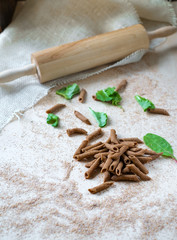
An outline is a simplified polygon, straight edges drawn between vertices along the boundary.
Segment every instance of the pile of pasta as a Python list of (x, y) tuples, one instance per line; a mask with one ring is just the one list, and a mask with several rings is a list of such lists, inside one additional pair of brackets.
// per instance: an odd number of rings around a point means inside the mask
[(103, 133), (102, 129), (99, 129), (88, 135), (76, 151), (73, 157), (79, 161), (87, 161), (85, 167), (89, 169), (85, 173), (85, 179), (94, 178), (96, 171), (104, 174), (104, 179), (103, 183), (93, 188), (89, 189), (90, 193), (94, 194), (106, 189), (111, 186), (114, 182), (121, 181), (128, 181), (139, 182), (140, 180), (147, 181), (152, 179), (146, 174), (150, 173), (144, 165), (144, 164), (152, 161), (158, 158), (163, 153), (157, 153), (151, 150), (139, 148), (138, 145), (144, 142), (137, 138), (124, 138), (118, 139), (115, 129), (110, 129), (110, 136), (106, 142), (102, 142), (100, 141), (94, 144), (89, 144), (93, 139), (102, 135)]

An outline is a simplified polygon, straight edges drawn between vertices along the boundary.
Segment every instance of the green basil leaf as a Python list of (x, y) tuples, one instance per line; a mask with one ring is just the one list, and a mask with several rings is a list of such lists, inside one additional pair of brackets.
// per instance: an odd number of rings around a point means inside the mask
[(68, 100), (72, 99), (74, 95), (78, 94), (80, 91), (80, 90), (79, 86), (75, 83), (71, 85), (69, 85), (66, 87), (64, 87), (56, 91), (56, 94), (60, 95), (64, 97)]
[(173, 154), (173, 150), (170, 144), (163, 138), (157, 135), (150, 133), (146, 134), (143, 138), (143, 139), (146, 145), (154, 151), (158, 153), (163, 152), (163, 156), (171, 157), (175, 159), (174, 155)]
[(96, 112), (89, 107), (89, 109), (95, 118), (99, 125), (99, 127), (104, 127), (107, 123), (107, 118), (108, 118), (106, 113), (100, 112)]
[(136, 95), (135, 98), (136, 100), (144, 110), (145, 111), (147, 111), (149, 109), (155, 109), (155, 105), (149, 100), (138, 95)]
[(97, 99), (103, 102), (106, 102), (111, 101), (112, 104), (118, 106), (120, 101), (122, 100), (122, 99), (118, 92), (116, 90), (115, 92), (115, 87), (108, 87), (108, 88), (103, 90), (97, 91), (96, 96)]
[(49, 115), (48, 113), (47, 122), (47, 123), (52, 125), (53, 127), (57, 127), (58, 126), (59, 118), (59, 117), (51, 113)]

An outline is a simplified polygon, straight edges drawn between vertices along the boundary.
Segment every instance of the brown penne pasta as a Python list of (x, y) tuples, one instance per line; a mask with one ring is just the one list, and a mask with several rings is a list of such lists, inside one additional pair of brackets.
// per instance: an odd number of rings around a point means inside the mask
[(133, 147), (128, 150), (135, 152), (142, 150), (142, 149), (137, 147)]
[(148, 109), (148, 112), (154, 114), (159, 114), (169, 116), (170, 114), (164, 109), (158, 108), (154, 108), (156, 109)]
[(119, 163), (115, 171), (116, 175), (118, 175), (118, 176), (122, 175), (123, 162), (119, 162)]
[(95, 95), (92, 96), (93, 100), (97, 101), (101, 101), (97, 99)]
[(55, 105), (49, 109), (47, 110), (46, 111), (47, 114), (56, 112), (60, 110), (62, 108), (66, 106), (65, 104), (57, 104)]
[(134, 142), (127, 141), (125, 142), (121, 142), (120, 144), (116, 144), (116, 146), (120, 148), (120, 147), (124, 146), (133, 147), (138, 143)]
[(112, 154), (109, 154), (107, 159), (105, 163), (104, 164), (103, 168), (102, 168), (101, 172), (103, 172), (107, 170), (109, 170), (109, 168), (113, 161), (112, 158)]
[(121, 138), (120, 141), (130, 141), (138, 143), (143, 143), (143, 141), (142, 141), (138, 138)]
[(116, 132), (113, 128), (112, 130), (111, 128), (110, 133), (111, 142), (116, 144), (119, 143), (117, 137)]
[(131, 161), (132, 161), (134, 165), (140, 169), (140, 171), (146, 174), (150, 173), (149, 172), (145, 167), (139, 160), (137, 160), (139, 159), (134, 156), (131, 156), (129, 157)]
[(85, 172), (85, 178), (88, 179), (92, 176), (94, 170), (97, 169), (100, 163), (101, 159), (99, 157), (91, 166), (87, 172)]
[(111, 143), (111, 138), (109, 137), (106, 141), (106, 143)]
[(92, 165), (97, 159), (93, 159), (92, 161), (85, 164), (86, 169), (87, 168), (90, 168)]
[(83, 115), (79, 112), (78, 111), (74, 111), (75, 116), (80, 119), (80, 120), (88, 125), (91, 125), (90, 121)]
[(112, 181), (108, 181), (110, 182), (106, 182), (97, 186), (93, 188), (87, 190), (91, 193), (94, 194), (95, 194), (104, 190), (110, 187), (113, 183)]
[(113, 161), (109, 168), (110, 173), (111, 172), (114, 172), (117, 167), (119, 163), (120, 159), (116, 159), (118, 160)]
[(124, 154), (122, 154), (123, 161), (125, 165), (132, 163), (131, 162), (131, 161), (128, 156), (127, 156)]
[(104, 144), (106, 148), (114, 152), (119, 152), (120, 150), (117, 146), (113, 144), (106, 143)]
[(146, 151), (146, 149), (142, 149), (142, 150), (135, 152), (127, 150), (129, 151), (126, 151), (126, 153), (129, 157), (130, 155), (133, 156), (142, 156)]
[(104, 182), (110, 181), (111, 177), (111, 175), (109, 171), (105, 171), (104, 174)]
[(125, 89), (125, 88), (127, 84), (127, 79), (126, 81), (125, 79), (121, 81), (115, 90), (115, 91), (119, 92)]
[(75, 159), (75, 156), (81, 153), (83, 148), (87, 146), (88, 142), (87, 140), (84, 140), (74, 154), (73, 158), (74, 157)]
[(134, 164), (129, 164), (131, 165), (127, 165), (127, 166), (130, 170), (132, 172), (138, 176), (143, 180), (146, 181), (151, 180), (151, 178), (143, 173), (143, 172), (138, 169)]
[(88, 135), (86, 139), (89, 141), (90, 141), (95, 138), (98, 137), (98, 136), (103, 134), (102, 129), (100, 128), (90, 134)]
[(123, 146), (121, 147), (119, 152), (112, 155), (112, 158), (115, 159), (119, 159), (121, 155), (125, 152), (126, 152), (129, 147), (125, 145), (126, 146)]
[(108, 149), (103, 147), (106, 145), (102, 144), (101, 145), (94, 147), (93, 148), (88, 150), (89, 151), (94, 150), (98, 150), (105, 149), (106, 152), (107, 150)]
[(139, 178), (135, 175), (123, 175), (117, 176), (119, 175), (115, 175), (111, 177), (111, 180), (116, 181), (130, 181), (139, 182)]
[(68, 136), (72, 136), (74, 134), (82, 134), (87, 135), (87, 131), (81, 128), (74, 128), (70, 129), (67, 129), (67, 132)]
[(149, 156), (145, 156), (139, 157), (138, 155), (138, 158), (141, 162), (143, 164), (148, 163), (156, 159), (164, 153), (159, 153), (154, 155)]
[(98, 166), (102, 169), (104, 165), (104, 162), (103, 162)]
[(124, 174), (129, 173), (131, 172), (129, 168), (127, 166), (123, 169), (122, 170), (123, 175)]
[(156, 151), (146, 149), (145, 154), (154, 155), (158, 154), (155, 152)]
[(97, 153), (98, 153), (98, 150), (94, 150), (92, 151), (88, 151), (75, 156), (75, 158), (79, 161), (85, 159), (83, 158), (87, 158), (93, 156)]
[(79, 100), (79, 102), (82, 103), (85, 101), (86, 91), (87, 90), (83, 89), (80, 91)]
[(86, 147), (82, 149), (83, 152), (87, 151), (93, 148), (103, 144), (102, 142), (97, 142), (99, 143), (96, 143), (92, 145)]
[(106, 157), (111, 153), (107, 152), (103, 152), (105, 153), (99, 153), (94, 155), (95, 158), (102, 157)]

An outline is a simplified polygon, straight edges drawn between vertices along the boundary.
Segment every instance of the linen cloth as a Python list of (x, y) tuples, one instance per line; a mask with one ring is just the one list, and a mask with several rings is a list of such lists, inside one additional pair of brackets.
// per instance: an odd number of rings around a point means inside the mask
[[(88, 37), (133, 25), (141, 22), (140, 17), (150, 20), (164, 22), (168, 24), (176, 25), (176, 16), (172, 4), (164, 0), (145, 0), (141, 1), (135, 0), (128, 1), (118, 0), (59, 0), (28, 0), (20, 14), (16, 18), (0, 36), (0, 54), (1, 58), (0, 65), (0, 71), (12, 68), (20, 67), (29, 64), (31, 53), (47, 48), (82, 39)], [(101, 67), (55, 80), (51, 82), (42, 85), (38, 81), (36, 76), (27, 76), (16, 80), (12, 82), (0, 85), (0, 130), (15, 116), (20, 116), (22, 112), (31, 107), (39, 100), (47, 94), (50, 88), (54, 86), (82, 79), (92, 75), (97, 74), (107, 69), (138, 61), (142, 58), (146, 51), (143, 49), (134, 53), (122, 60), (114, 64)], [(145, 22), (149, 29), (159, 26), (159, 24), (150, 23)]]

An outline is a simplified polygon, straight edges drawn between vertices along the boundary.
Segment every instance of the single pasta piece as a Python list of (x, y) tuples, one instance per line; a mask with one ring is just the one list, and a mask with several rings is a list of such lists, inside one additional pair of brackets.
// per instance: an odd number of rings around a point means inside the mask
[(108, 149), (103, 147), (106, 145), (102, 144), (100, 145), (99, 145), (88, 150), (88, 151), (95, 150), (105, 149), (106, 152), (107, 150)]
[(110, 173), (111, 172), (114, 172), (117, 167), (119, 163), (120, 159), (116, 159), (118, 160), (113, 161), (109, 168)]
[(131, 162), (131, 161), (128, 156), (127, 156), (124, 154), (122, 154), (123, 161), (125, 165), (132, 163)]
[(111, 177), (111, 175), (109, 171), (105, 171), (104, 174), (104, 182), (106, 182), (110, 181)]
[(74, 111), (75, 116), (80, 119), (80, 120), (88, 125), (91, 125), (90, 121), (83, 115), (79, 112), (78, 111)]
[(109, 137), (106, 141), (106, 143), (111, 143), (111, 137)]
[(125, 145), (126, 146), (123, 146), (121, 147), (119, 152), (112, 155), (112, 158), (115, 159), (119, 159), (121, 155), (125, 152), (126, 152), (129, 147)]
[(47, 110), (46, 111), (47, 114), (59, 111), (59, 110), (67, 105), (64, 104), (57, 104), (55, 105), (49, 109)]
[(97, 169), (101, 161), (101, 160), (99, 157), (91, 166), (87, 172), (85, 172), (85, 178), (88, 179), (91, 177), (95, 169)]
[(128, 150), (135, 152), (142, 150), (142, 149), (137, 147), (133, 147)]
[(139, 159), (134, 156), (131, 156), (129, 157), (130, 159), (136, 167), (140, 169), (140, 171), (146, 174), (150, 173), (149, 172), (146, 168), (139, 160), (137, 160)]
[(123, 175), (124, 174), (129, 173), (131, 172), (129, 168), (127, 166), (123, 169), (122, 170)]
[(112, 130), (111, 128), (110, 133), (111, 142), (116, 144), (119, 143), (117, 137), (116, 132), (113, 128)]
[(143, 141), (142, 141), (138, 138), (122, 138), (119, 140), (124, 141), (131, 141), (139, 143), (143, 143)]
[(83, 152), (87, 151), (102, 144), (104, 143), (101, 142), (97, 142), (99, 143), (96, 143), (92, 145), (86, 147), (82, 149)]
[(119, 162), (118, 166), (117, 167), (115, 172), (117, 173), (115, 174), (119, 176), (122, 175), (123, 162)]
[(134, 164), (129, 164), (131, 165), (127, 165), (127, 166), (131, 171), (132, 172), (138, 176), (143, 180), (146, 181), (151, 180), (151, 178), (143, 173), (143, 172), (138, 169)]
[(102, 169), (104, 165), (104, 162), (103, 162), (98, 166)]
[(116, 181), (130, 181), (139, 182), (139, 178), (135, 175), (123, 175), (117, 176), (119, 175), (115, 175), (111, 177), (111, 180)]
[(126, 141), (124, 142), (119, 143), (121, 144), (116, 144), (116, 146), (120, 148), (121, 147), (127, 145), (125, 146), (132, 147), (133, 147), (138, 143), (134, 142)]
[(76, 159), (79, 161), (85, 159), (83, 158), (87, 158), (93, 156), (98, 153), (100, 152), (104, 152), (106, 150), (104, 149), (100, 149), (102, 150), (98, 150), (88, 151), (75, 156), (75, 160)]
[(104, 190), (110, 187), (113, 183), (114, 182), (110, 181), (108, 182), (104, 182), (104, 183), (97, 186), (93, 188), (87, 190), (91, 193), (94, 194), (95, 194)]
[(154, 155), (158, 154), (155, 152), (156, 151), (146, 149), (145, 154)]
[(141, 162), (143, 164), (148, 163), (156, 159), (164, 153), (159, 153), (154, 155), (149, 156), (145, 156), (139, 157), (138, 155), (138, 158)]
[(87, 140), (84, 140), (74, 154), (73, 158), (74, 157), (75, 159), (75, 156), (81, 153), (83, 148), (87, 146), (88, 142)]
[(112, 158), (112, 154), (109, 154), (107, 159), (105, 163), (104, 164), (103, 169), (102, 167), (101, 172), (103, 172), (107, 170), (109, 170), (109, 168), (113, 161)]
[(89, 141), (90, 141), (95, 138), (98, 137), (98, 136), (103, 134), (103, 132), (101, 128), (98, 129), (90, 134), (88, 135), (86, 139)]
[(93, 100), (97, 101), (101, 101), (97, 99), (95, 95), (92, 96)]
[(169, 116), (170, 114), (164, 109), (158, 108), (154, 108), (156, 109), (148, 109), (148, 112), (154, 114), (159, 114)]
[(87, 168), (90, 168), (92, 165), (97, 159), (93, 159), (92, 161), (85, 164), (86, 169)]
[(120, 92), (118, 91), (124, 90), (127, 84), (127, 79), (126, 81), (125, 79), (121, 81), (117, 87), (115, 91)]
[(106, 157), (111, 153), (107, 152), (103, 152), (105, 153), (99, 153), (93, 156), (96, 158), (101, 157)]
[(70, 129), (67, 129), (67, 132), (68, 136), (72, 136), (72, 135), (77, 133), (78, 134), (82, 134), (87, 135), (87, 131), (81, 128), (74, 128)]
[(86, 91), (85, 89), (82, 89), (79, 96), (79, 102), (82, 103), (85, 101)]
[(114, 152), (120, 152), (120, 150), (117, 146), (113, 144), (106, 143), (104, 144), (106, 148)]
[(130, 155), (133, 156), (142, 156), (146, 151), (146, 149), (142, 149), (142, 150), (136, 152), (130, 151), (128, 150), (126, 153), (129, 157)]

